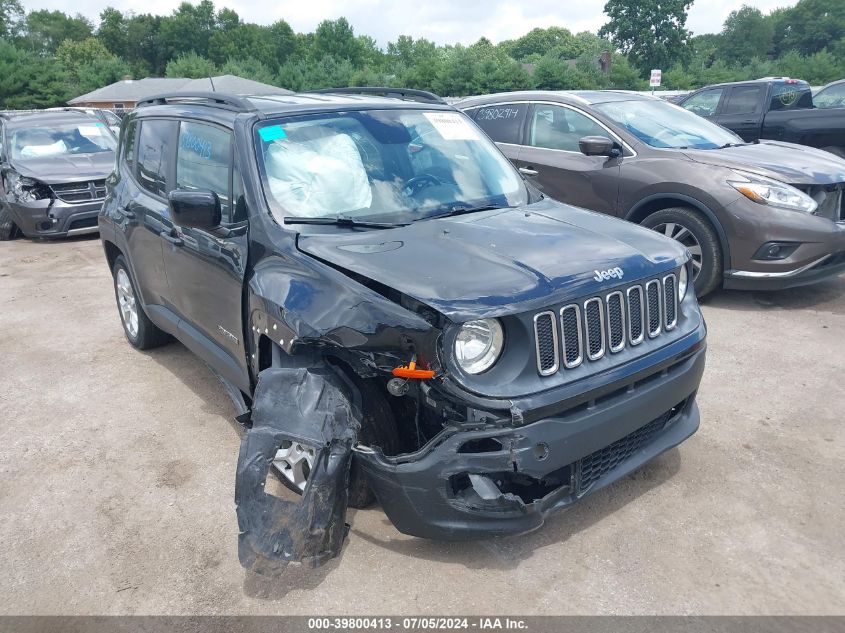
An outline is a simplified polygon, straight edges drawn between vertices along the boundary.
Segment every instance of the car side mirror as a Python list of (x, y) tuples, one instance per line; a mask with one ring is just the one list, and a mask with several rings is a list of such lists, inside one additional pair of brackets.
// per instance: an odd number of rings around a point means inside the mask
[(621, 155), (621, 151), (617, 143), (605, 136), (587, 136), (579, 139), (579, 147), (581, 152), (587, 156), (598, 156), (617, 157)]
[(217, 194), (209, 190), (192, 191), (180, 190), (173, 190), (168, 197), (169, 205), (175, 224), (181, 227), (210, 230), (220, 226), (222, 217), (220, 201)]

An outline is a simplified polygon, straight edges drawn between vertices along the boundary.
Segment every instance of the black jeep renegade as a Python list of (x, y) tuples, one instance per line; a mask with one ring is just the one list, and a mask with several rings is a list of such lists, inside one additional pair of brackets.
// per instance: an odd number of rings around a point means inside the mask
[[(471, 120), (426, 92), (374, 89), (349, 92), (242, 98), (215, 93), (171, 95), (147, 99), (122, 122), (117, 170), (111, 177), (99, 224), (126, 336), (140, 350), (177, 338), (212, 367), (235, 400), (244, 428), (235, 487), (242, 564), (256, 570), (276, 570), (295, 560), (317, 565), (338, 554), (345, 536), (346, 505), (361, 506), (377, 498), (390, 520), (403, 533), (438, 539), (464, 539), (525, 532), (540, 527), (546, 516), (615, 481), (695, 433), (700, 421), (695, 399), (705, 362), (705, 326), (689, 280), (689, 254), (676, 242), (636, 225), (546, 199), (527, 183)], [(287, 501), (263, 490), (270, 469), (302, 497)]]

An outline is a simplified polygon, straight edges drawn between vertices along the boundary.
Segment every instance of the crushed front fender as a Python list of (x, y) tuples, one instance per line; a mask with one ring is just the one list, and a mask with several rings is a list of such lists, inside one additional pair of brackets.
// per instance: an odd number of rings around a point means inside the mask
[[(360, 415), (347, 385), (330, 366), (320, 363), (309, 367), (269, 368), (260, 373), (254, 396), (250, 428), (242, 438), (236, 475), (235, 498), (239, 528), (239, 560), (245, 568), (263, 575), (280, 574), (292, 561), (317, 568), (340, 554), (348, 527), (345, 522), (348, 498), (347, 490), (352, 451), (360, 426)], [(303, 443), (316, 448), (315, 460), (302, 497), (298, 502), (285, 500), (265, 492), (267, 475), (277, 450), (284, 440)]]

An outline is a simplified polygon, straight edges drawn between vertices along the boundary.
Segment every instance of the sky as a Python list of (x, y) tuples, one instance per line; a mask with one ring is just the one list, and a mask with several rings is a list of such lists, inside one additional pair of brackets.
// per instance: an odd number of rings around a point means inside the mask
[[(484, 35), (494, 43), (521, 36), (536, 27), (558, 26), (567, 28), (574, 33), (586, 30), (596, 32), (606, 20), (603, 11), (605, 0), (534, 0), (529, 3), (510, 0), (352, 0), (215, 0), (216, 8), (228, 7), (235, 10), (245, 21), (266, 24), (284, 18), (296, 32), (311, 32), (321, 20), (344, 16), (350, 21), (356, 33), (373, 36), (381, 47), (401, 34), (430, 39), (439, 44), (456, 43), (470, 44)], [(101, 10), (109, 5), (126, 12), (169, 14), (181, 0), (75, 0), (71, 3), (46, 0), (22, 0), (25, 10), (42, 9), (61, 10), (67, 13), (80, 13), (96, 23)], [(718, 32), (728, 14), (746, 4), (755, 6), (765, 13), (777, 7), (794, 5), (796, 0), (696, 0), (689, 11), (687, 26), (694, 34)]]

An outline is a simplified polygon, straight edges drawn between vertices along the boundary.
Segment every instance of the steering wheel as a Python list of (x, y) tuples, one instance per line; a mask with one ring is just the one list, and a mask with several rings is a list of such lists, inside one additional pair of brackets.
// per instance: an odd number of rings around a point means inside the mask
[(431, 186), (435, 186), (443, 184), (440, 179), (432, 174), (422, 174), (422, 175), (410, 178), (405, 182), (404, 191), (405, 195), (410, 197), (415, 195), (426, 188)]

